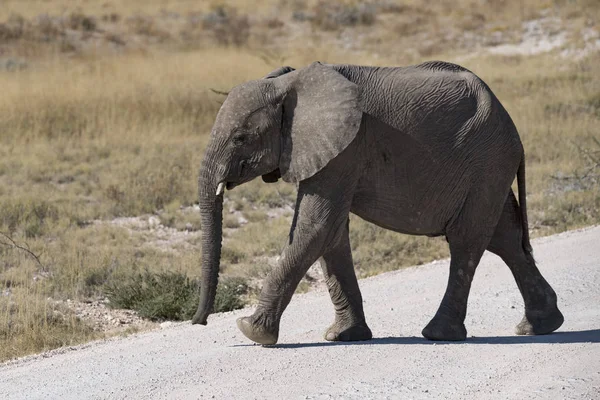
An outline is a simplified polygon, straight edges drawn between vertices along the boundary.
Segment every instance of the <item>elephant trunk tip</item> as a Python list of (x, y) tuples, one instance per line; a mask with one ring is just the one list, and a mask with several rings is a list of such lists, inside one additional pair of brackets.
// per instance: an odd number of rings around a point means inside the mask
[(192, 325), (194, 325), (198, 324), (206, 326), (207, 324), (207, 315), (204, 315), (200, 313), (196, 313), (192, 319)]

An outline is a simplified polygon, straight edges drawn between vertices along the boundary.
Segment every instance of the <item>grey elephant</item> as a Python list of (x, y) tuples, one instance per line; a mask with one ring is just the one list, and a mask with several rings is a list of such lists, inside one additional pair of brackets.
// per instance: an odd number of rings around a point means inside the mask
[[(191, 323), (206, 324), (215, 299), (221, 251), (223, 192), (260, 176), (267, 182), (282, 180), (297, 184), (298, 193), (292, 227), (278, 263), (265, 280), (257, 308), (251, 316), (238, 319), (238, 328), (251, 340), (264, 345), (277, 343), (280, 319), (302, 277), (313, 263), (320, 259), (336, 318), (325, 334), (326, 341), (351, 341), (372, 339), (372, 333), (365, 320), (362, 299), (354, 269), (349, 238), (349, 212), (383, 228), (407, 234), (447, 237), (451, 256), (448, 286), (438, 311), (421, 333), (430, 340), (464, 340), (467, 334), (464, 323), (471, 283), (477, 266), (486, 249), (500, 256), (510, 269), (524, 299), (525, 313), (515, 332), (519, 334), (546, 334), (558, 329), (563, 321), (555, 293), (536, 267), (530, 245), (526, 211), (524, 150), (513, 121), (490, 89), (478, 76), (461, 66), (443, 62), (430, 62), (408, 67), (374, 67), (315, 63), (299, 70), (284, 66), (261, 79), (244, 83), (231, 90), (218, 113), (200, 170), (199, 191), (203, 236), (201, 292), (200, 305)], [(517, 176), (519, 202), (510, 187)]]

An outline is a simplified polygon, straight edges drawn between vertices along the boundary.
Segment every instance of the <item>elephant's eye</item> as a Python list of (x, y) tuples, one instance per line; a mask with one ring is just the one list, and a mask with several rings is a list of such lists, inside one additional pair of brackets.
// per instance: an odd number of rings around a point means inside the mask
[(233, 142), (236, 144), (244, 144), (246, 141), (246, 136), (241, 134), (240, 134), (233, 136)]

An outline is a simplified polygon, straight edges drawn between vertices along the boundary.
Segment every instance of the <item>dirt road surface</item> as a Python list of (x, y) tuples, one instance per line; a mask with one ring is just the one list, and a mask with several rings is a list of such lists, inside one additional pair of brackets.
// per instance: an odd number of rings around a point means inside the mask
[(376, 337), (373, 341), (351, 344), (334, 344), (323, 341), (322, 334), (334, 316), (327, 292), (323, 290), (295, 296), (281, 323), (280, 344), (269, 348), (250, 344), (236, 328), (235, 319), (250, 312), (245, 310), (211, 316), (207, 327), (174, 324), (152, 332), (60, 350), (15, 361), (0, 366), (0, 399), (187, 399), (206, 398), (231, 399), (504, 399), (600, 399), (600, 227), (534, 240), (534, 250), (540, 269), (556, 290), (565, 322), (557, 333), (545, 336), (525, 337), (513, 336), (513, 329), (522, 316), (522, 300), (508, 268), (495, 255), (487, 254), (479, 267), (473, 284), (466, 323), (469, 338), (463, 343), (428, 342), (419, 333), (436, 310), (446, 285), (448, 260), (377, 276), (360, 282), (368, 322)]

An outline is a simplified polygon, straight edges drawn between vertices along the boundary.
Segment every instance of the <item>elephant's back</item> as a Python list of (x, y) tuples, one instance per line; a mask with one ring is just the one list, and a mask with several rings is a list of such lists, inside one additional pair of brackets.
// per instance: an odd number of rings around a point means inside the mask
[(363, 111), (400, 131), (413, 137), (421, 143), (428, 145), (433, 150), (438, 149), (442, 151), (452, 148), (456, 149), (466, 142), (472, 140), (486, 141), (490, 139), (484, 135), (499, 133), (478, 129), (486, 124), (499, 123), (512, 125), (510, 118), (491, 91), (483, 81), (468, 69), (455, 64), (438, 61), (432, 61), (408, 67), (385, 67), (333, 66), (341, 73), (360, 87)]

